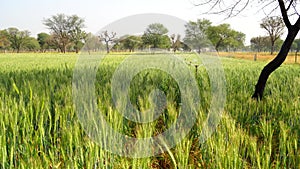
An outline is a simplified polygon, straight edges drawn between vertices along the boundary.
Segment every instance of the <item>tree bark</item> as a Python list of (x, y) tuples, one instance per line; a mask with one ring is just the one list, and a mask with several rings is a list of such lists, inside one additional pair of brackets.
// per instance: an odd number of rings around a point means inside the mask
[(108, 42), (110, 41), (105, 41), (106, 45), (107, 54), (111, 53), (110, 52), (109, 46)]
[(272, 41), (271, 44), (271, 55), (275, 54), (274, 53), (274, 52), (275, 46), (274, 48), (275, 44), (275, 41), (274, 40), (270, 40)]
[(264, 67), (260, 75), (257, 83), (255, 87), (255, 91), (253, 95), (252, 94), (252, 98), (257, 100), (262, 99), (266, 83), (271, 73), (277, 69), (285, 60), (289, 52), (291, 46), (296, 36), (299, 31), (299, 28), (297, 27), (293, 27), (293, 29), (289, 29), (288, 34), (277, 56), (269, 63)]

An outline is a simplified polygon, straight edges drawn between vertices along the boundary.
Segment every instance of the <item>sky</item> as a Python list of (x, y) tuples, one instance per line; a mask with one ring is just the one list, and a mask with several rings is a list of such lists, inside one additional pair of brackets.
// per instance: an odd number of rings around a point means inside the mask
[(63, 13), (67, 15), (71, 15), (75, 14), (85, 19), (86, 31), (89, 32), (96, 33), (97, 32), (107, 25), (125, 17), (138, 14), (153, 13), (165, 14), (177, 17), (186, 21), (195, 21), (198, 19), (205, 18), (210, 20), (215, 25), (225, 23), (229, 23), (233, 29), (242, 32), (246, 34), (246, 44), (250, 44), (250, 38), (257, 36), (262, 36), (267, 35), (265, 31), (259, 27), (261, 20), (266, 15), (257, 8), (256, 9), (251, 6), (240, 15), (236, 17), (224, 20), (226, 16), (218, 15), (205, 15), (201, 14), (207, 10), (200, 6), (196, 7), (191, 0), (80, 0), (82, 1), (74, 0), (1, 0), (0, 5), (0, 30), (11, 27), (15, 27), (21, 30), (28, 30), (31, 32), (31, 36), (36, 36), (38, 33), (43, 32), (49, 33), (49, 31), (43, 23), (43, 19), (49, 18), (53, 15)]

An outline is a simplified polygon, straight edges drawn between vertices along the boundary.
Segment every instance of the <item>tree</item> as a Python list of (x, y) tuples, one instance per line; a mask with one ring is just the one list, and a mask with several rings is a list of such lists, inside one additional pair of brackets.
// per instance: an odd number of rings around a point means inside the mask
[(100, 50), (103, 46), (103, 45), (99, 40), (99, 38), (91, 33), (89, 33), (86, 36), (85, 40), (84, 38), (84, 49), (88, 51), (89, 54), (90, 52), (91, 51), (95, 51)]
[[(295, 0), (267, 0), (263, 1), (259, 0), (258, 1), (263, 8), (275, 4), (276, 8), (271, 9), (271, 13), (280, 9), (281, 17), (288, 31), (288, 33), (283, 43), (279, 52), (275, 58), (264, 67), (260, 74), (256, 85), (255, 86), (255, 90), (251, 98), (258, 99), (262, 99), (264, 90), (268, 79), (271, 73), (275, 71), (285, 60), (296, 37), (300, 29), (300, 17), (296, 8), (299, 2)], [(204, 0), (195, 5), (204, 5), (209, 7), (207, 13), (224, 14), (228, 17), (236, 16), (247, 7), (251, 0), (238, 0), (233, 3), (225, 3), (224, 0)], [(292, 23), (291, 20), (294, 16), (295, 22)]]
[(276, 40), (274, 47), (274, 52), (276, 52), (280, 51), (280, 49), (283, 44), (284, 40), (280, 39)]
[(60, 42), (61, 42), (59, 38), (56, 38), (58, 37), (54, 34), (51, 34), (49, 38), (49, 39), (46, 40), (46, 42), (48, 45), (50, 49), (59, 50), (61, 53), (62, 51), (60, 48), (62, 47)]
[(165, 25), (158, 23), (154, 23), (149, 25), (148, 26), (142, 37), (143, 43), (143, 44), (153, 48), (159, 48), (163, 49), (170, 48), (171, 44), (169, 37), (166, 34), (168, 33), (168, 29), (163, 26)]
[(237, 49), (241, 49), (244, 48), (245, 36), (245, 34), (244, 33), (233, 30), (231, 30), (231, 37), (233, 37), (229, 39), (232, 41), (229, 41), (229, 48), (233, 49), (235, 52)]
[(32, 37), (28, 37), (28, 39), (26, 41), (24, 45), (24, 49), (31, 51), (37, 51), (41, 49), (40, 45), (37, 39), (36, 39)]
[(49, 49), (49, 43), (48, 43), (50, 39), (50, 35), (46, 33), (40, 33), (37, 35), (37, 39), (40, 46), (42, 52), (45, 52), (45, 50)]
[(300, 39), (295, 39), (292, 46), (294, 47), (291, 49), (295, 51), (295, 63), (297, 63), (298, 52), (300, 51)]
[(122, 43), (124, 48), (129, 50), (129, 52), (134, 52), (135, 49), (142, 45), (142, 41), (141, 37), (137, 36), (128, 36), (128, 37), (122, 40), (121, 39), (121, 43)]
[(242, 33), (231, 29), (229, 24), (223, 24), (216, 26), (212, 26), (208, 27), (207, 32), (208, 39), (209, 39), (217, 51), (218, 51), (222, 48), (226, 50), (229, 50), (230, 46), (231, 47), (235, 48), (239, 46), (243, 46), (245, 35)]
[(209, 20), (205, 19), (198, 19), (196, 22), (190, 21), (185, 25), (186, 31), (185, 29), (185, 34), (184, 43), (188, 45), (191, 48), (195, 49), (200, 53), (202, 48), (208, 47), (209, 45), (209, 41), (206, 35), (208, 29), (211, 25), (211, 23)]
[[(55, 15), (50, 18), (44, 20), (44, 25), (46, 25), (51, 31), (51, 33), (56, 40), (56, 43), (55, 43), (60, 50), (61, 52), (65, 53), (68, 45), (70, 45), (70, 43), (74, 43), (76, 47), (78, 43), (83, 41), (85, 33), (82, 29), (85, 27), (84, 23), (84, 19), (81, 18), (76, 15), (68, 16), (64, 14), (58, 14), (56, 15)], [(78, 52), (78, 49), (76, 49), (76, 52)]]
[(162, 49), (170, 49), (171, 47), (171, 41), (168, 35), (162, 35), (160, 39), (160, 42), (158, 47)]
[(77, 15), (72, 15), (74, 16), (68, 17), (69, 29), (70, 39), (73, 44), (74, 44), (74, 48), (77, 54), (82, 47), (83, 47), (84, 43), (83, 42), (85, 38), (86, 40), (87, 34), (84, 30), (81, 29), (84, 27), (84, 21), (83, 19), (78, 17)]
[(168, 33), (168, 29), (164, 27), (164, 25), (160, 23), (155, 23), (148, 25), (148, 26), (146, 30), (146, 33), (150, 34), (154, 34), (163, 35)]
[(252, 49), (258, 51), (256, 52), (261, 52), (265, 50), (267, 48), (269, 48), (269, 43), (270, 45), (269, 41), (270, 43), (269, 37), (263, 36), (264, 37), (260, 36), (259, 37), (255, 37), (251, 38), (250, 42), (251, 44)]
[(1, 50), (5, 50), (9, 48), (10, 44), (10, 42), (8, 38), (8, 34), (7, 30), (0, 30), (0, 48)]
[(9, 28), (7, 29), (8, 37), (9, 42), (10, 40), (10, 45), (12, 49), (18, 53), (20, 52), (20, 51), (24, 46), (29, 37), (30, 32), (26, 30), (24, 31), (20, 31), (16, 28)]
[(283, 40), (279, 39), (275, 40), (277, 41), (275, 42), (273, 47), (271, 47), (271, 45), (270, 41), (271, 41), (269, 36), (258, 36), (260, 37), (255, 37), (251, 38), (250, 43), (251, 41), (251, 46), (252, 50), (259, 52), (271, 52), (271, 50), (272, 48), (274, 53), (276, 51), (278, 52), (283, 43)]
[(284, 33), (284, 29), (285, 27), (283, 21), (281, 17), (275, 16), (277, 17), (267, 17), (263, 19), (261, 25), (260, 23), (261, 28), (265, 29), (268, 33), (271, 45), (271, 55), (273, 55), (275, 47), (275, 43), (280, 37)]
[(100, 41), (104, 41), (106, 46), (106, 49), (107, 53), (111, 53), (110, 52), (109, 44), (110, 46), (116, 39), (116, 32), (111, 32), (109, 35), (108, 31), (103, 31), (101, 35), (100, 33), (99, 39), (100, 37)]

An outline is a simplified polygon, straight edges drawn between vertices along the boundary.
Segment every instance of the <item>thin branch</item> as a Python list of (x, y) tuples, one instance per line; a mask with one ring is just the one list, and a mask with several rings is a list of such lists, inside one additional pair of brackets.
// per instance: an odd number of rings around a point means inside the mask
[(293, 6), (295, 12), (292, 14), (298, 14), (296, 15), (300, 16), (296, 8), (296, 4), (291, 5)]
[[(268, 2), (270, 3), (266, 3), (262, 8), (261, 7), (259, 11), (264, 11), (264, 10), (265, 8), (275, 2), (273, 1)], [(264, 4), (264, 3), (263, 2), (263, 4)], [(265, 13), (266, 12), (264, 12), (264, 13)]]
[(225, 19), (226, 19), (237, 16), (238, 15), (249, 5), (250, 1), (251, 0), (245, 0), (245, 3), (243, 0), (239, 0), (230, 5), (226, 7), (226, 4), (222, 4), (225, 2), (222, 0), (208, 0), (202, 3), (196, 4), (193, 5), (198, 6), (209, 5), (209, 9), (202, 13), (203, 14), (225, 14), (227, 15)]
[[(201, 6), (206, 5), (212, 2), (210, 1), (212, 0), (208, 0), (205, 2), (197, 4), (194, 4), (194, 6)], [(217, 2), (219, 1), (221, 0), (217, 0)]]
[(241, 3), (241, 0), (237, 2), (233, 5), (233, 6), (230, 11), (230, 13), (228, 17), (228, 18), (234, 16), (236, 16), (242, 12), (248, 5), (250, 0), (247, 0), (243, 7), (241, 9), (237, 10), (237, 13), (233, 15), (231, 14), (233, 14), (233, 10), (237, 8), (235, 7), (239, 6), (237, 5)]
[(265, 12), (263, 13), (267, 16), (269, 16), (277, 10), (278, 10), (279, 6), (278, 4), (275, 8), (273, 8), (267, 15)]
[(293, 0), (291, 0), (290, 3), (287, 8), (286, 11), (288, 11), (292, 5), (293, 4)]

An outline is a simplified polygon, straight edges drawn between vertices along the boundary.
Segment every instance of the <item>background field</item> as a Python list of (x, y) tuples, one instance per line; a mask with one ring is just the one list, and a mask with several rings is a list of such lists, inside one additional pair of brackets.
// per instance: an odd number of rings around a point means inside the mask
[[(0, 54), (0, 168), (157, 168), (300, 168), (300, 68), (299, 64), (284, 64), (275, 72), (271, 76), (266, 87), (264, 100), (257, 102), (250, 98), (260, 71), (267, 62), (262, 61), (252, 62), (254, 61), (222, 57), (221, 60), (225, 71), (227, 86), (227, 100), (222, 119), (215, 133), (205, 143), (200, 145), (198, 139), (203, 122), (206, 118), (206, 112), (210, 105), (209, 79), (204, 68), (199, 69), (196, 78), (199, 86), (201, 101), (198, 111), (202, 112), (188, 136), (179, 144), (166, 153), (149, 158), (133, 159), (121, 157), (102, 150), (98, 145), (91, 141), (81, 127), (74, 110), (72, 99), (72, 83), (73, 69), (78, 56), (74, 54), (27, 54), (19, 54)], [(146, 71), (139, 74), (135, 78), (131, 85), (133, 92), (131, 99), (141, 109), (149, 107), (149, 103), (146, 99), (152, 86), (157, 86), (165, 91), (169, 102), (164, 114), (155, 122), (145, 125), (137, 124), (124, 120), (110, 103), (110, 80), (118, 65), (128, 54), (119, 54), (111, 54), (106, 57), (97, 74), (98, 80), (96, 85), (99, 107), (104, 113), (113, 128), (130, 136), (143, 137), (151, 136), (163, 132), (176, 119), (178, 111), (178, 88), (173, 80), (168, 75), (155, 71)], [(188, 61), (198, 63), (193, 54), (186, 54), (182, 56)], [(190, 66), (191, 72), (195, 71), (194, 67)], [(150, 84), (149, 88), (143, 84)]]
[[(223, 57), (228, 57), (241, 59), (254, 60), (254, 55), (256, 55), (257, 59), (257, 61), (271, 61), (274, 57), (275, 59), (276, 54), (275, 52), (272, 56), (270, 53), (271, 52), (258, 52), (260, 53), (254, 52), (220, 52), (219, 55)], [(290, 52), (287, 57), (285, 61), (285, 63), (300, 63), (300, 57), (298, 53), (297, 55), (297, 62), (295, 62), (295, 57), (296, 53), (294, 52)]]

